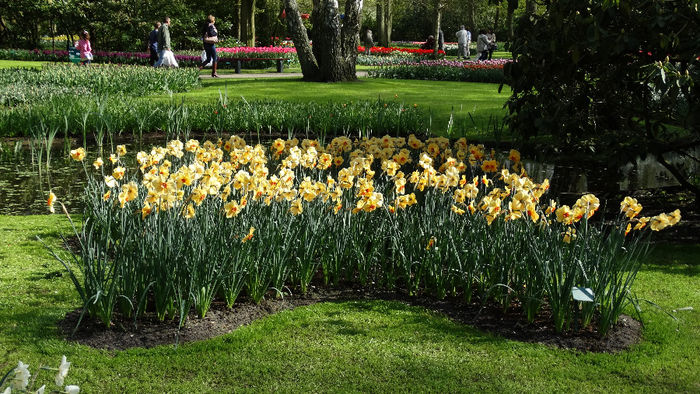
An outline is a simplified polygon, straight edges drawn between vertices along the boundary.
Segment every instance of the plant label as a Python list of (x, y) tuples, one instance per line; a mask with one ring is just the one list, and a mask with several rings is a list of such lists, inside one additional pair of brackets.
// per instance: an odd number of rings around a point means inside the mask
[(574, 300), (582, 302), (594, 302), (594, 295), (592, 289), (588, 288), (578, 287), (572, 287), (572, 296)]

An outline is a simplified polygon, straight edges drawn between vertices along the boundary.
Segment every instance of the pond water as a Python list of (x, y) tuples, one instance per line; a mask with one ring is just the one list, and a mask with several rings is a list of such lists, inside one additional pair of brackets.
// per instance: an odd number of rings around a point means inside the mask
[[(47, 169), (45, 163), (40, 166), (36, 157), (32, 161), (32, 153), (26, 146), (15, 151), (4, 142), (4, 148), (0, 154), (0, 215), (44, 214), (48, 212), (46, 202), (49, 190), (53, 191), (66, 206), (70, 212), (80, 212), (82, 195), (86, 177), (81, 164), (68, 158), (65, 148), (61, 145), (55, 145), (52, 151), (51, 167)], [(601, 167), (595, 168), (528, 161), (524, 161), (524, 166), (530, 176), (539, 181), (548, 178), (557, 197), (568, 203), (582, 194), (588, 192), (596, 193), (659, 188), (678, 185), (672, 175), (650, 155), (643, 159), (638, 158), (635, 163), (629, 163), (616, 171)], [(675, 156), (670, 160), (683, 163), (687, 172), (698, 174), (698, 163)], [(89, 147), (85, 162), (88, 166), (98, 156), (96, 147)], [(150, 141), (143, 146), (160, 145), (160, 141)], [(133, 153), (139, 147), (127, 145), (128, 151)], [(700, 148), (693, 153), (700, 157)], [(74, 148), (79, 144), (74, 143)]]

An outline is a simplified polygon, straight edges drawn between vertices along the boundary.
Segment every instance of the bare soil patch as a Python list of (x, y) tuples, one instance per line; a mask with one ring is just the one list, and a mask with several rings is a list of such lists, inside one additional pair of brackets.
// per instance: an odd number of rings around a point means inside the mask
[(543, 344), (559, 348), (591, 352), (617, 353), (641, 341), (641, 324), (633, 318), (623, 315), (617, 325), (603, 338), (593, 329), (574, 331), (559, 334), (555, 332), (548, 311), (544, 310), (533, 324), (529, 325), (516, 304), (505, 314), (499, 306), (490, 304), (483, 306), (479, 303), (467, 303), (460, 299), (437, 300), (430, 297), (411, 297), (403, 293), (360, 289), (331, 290), (316, 288), (307, 295), (286, 296), (282, 299), (263, 300), (259, 305), (242, 299), (231, 310), (216, 302), (203, 320), (191, 313), (182, 329), (178, 330), (176, 321), (159, 322), (151, 312), (134, 324), (133, 320), (117, 316), (111, 328), (85, 318), (75, 334), (71, 336), (80, 316), (80, 310), (72, 311), (58, 325), (66, 339), (96, 348), (115, 350), (120, 350), (136, 347), (150, 348), (156, 346), (204, 340), (225, 334), (273, 313), (322, 302), (339, 302), (355, 300), (393, 300), (424, 308), (447, 316), (454, 321), (472, 326), (480, 330), (514, 340)]

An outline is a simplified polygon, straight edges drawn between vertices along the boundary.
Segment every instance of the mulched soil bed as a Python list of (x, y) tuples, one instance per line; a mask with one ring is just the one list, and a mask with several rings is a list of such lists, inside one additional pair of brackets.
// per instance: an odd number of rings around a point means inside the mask
[(66, 339), (96, 348), (115, 350), (120, 350), (136, 347), (150, 348), (155, 346), (203, 340), (229, 333), (237, 328), (274, 313), (320, 302), (338, 302), (356, 300), (395, 300), (444, 314), (454, 321), (513, 340), (543, 344), (559, 348), (583, 351), (614, 353), (627, 349), (641, 340), (641, 323), (628, 316), (621, 316), (618, 325), (611, 330), (605, 338), (601, 338), (594, 329), (558, 334), (554, 331), (548, 311), (544, 310), (536, 322), (529, 325), (516, 305), (505, 314), (497, 305), (466, 304), (462, 299), (437, 300), (429, 297), (410, 297), (402, 293), (357, 289), (330, 290), (317, 288), (305, 296), (287, 296), (282, 299), (263, 300), (259, 305), (242, 300), (229, 310), (222, 304), (215, 303), (204, 319), (199, 319), (192, 313), (183, 327), (178, 333), (177, 322), (158, 322), (153, 314), (148, 314), (135, 325), (132, 319), (116, 318), (113, 327), (106, 329), (103, 324), (84, 319), (75, 335), (70, 336), (80, 316), (80, 310), (71, 312), (58, 324)]

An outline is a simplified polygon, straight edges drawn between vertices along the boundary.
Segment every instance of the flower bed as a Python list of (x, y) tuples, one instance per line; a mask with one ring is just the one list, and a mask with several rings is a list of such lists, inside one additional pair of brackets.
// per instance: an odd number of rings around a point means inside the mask
[(443, 60), (436, 60), (406, 61), (397, 63), (379, 63), (380, 68), (369, 71), (368, 76), (376, 78), (413, 79), (456, 81), (501, 83), (504, 81), (503, 66), (511, 60), (500, 59), (483, 61), (454, 61), (441, 59)]
[[(316, 276), (327, 286), (349, 283), (444, 297), (454, 295), (498, 302), (505, 309), (518, 305), (531, 323), (546, 303), (557, 331), (596, 324), (604, 336), (629, 301), (629, 292), (646, 249), (645, 236), (680, 221), (680, 212), (639, 218), (642, 206), (628, 197), (621, 204), (621, 216), (612, 224), (592, 220), (600, 201), (591, 194), (583, 196), (572, 207), (545, 200), (549, 181), (536, 182), (523, 172), (517, 150), (503, 156), (462, 139), (452, 142), (442, 137), (422, 141), (411, 135), (408, 139), (385, 137), (357, 140), (339, 137), (325, 144), (316, 140), (276, 140), (269, 146), (249, 146), (238, 136), (216, 142), (176, 141), (137, 154), (137, 164), (130, 168), (124, 158), (127, 150), (122, 146), (108, 159), (87, 163), (82, 148), (70, 153), (92, 175), (85, 190), (87, 208), (79, 235), (80, 247), (74, 266), (81, 274), (70, 273), (88, 314), (109, 326), (116, 310), (136, 318), (152, 307), (160, 319), (179, 318), (181, 325), (192, 307), (203, 318), (215, 298), (231, 306), (244, 294), (255, 302), (291, 289), (305, 293)], [(591, 302), (572, 302), (572, 287), (591, 298)], [(52, 208), (57, 197), (51, 192), (48, 205)]]
[[(429, 49), (411, 48), (387, 47), (370, 47), (370, 54), (375, 55), (388, 55), (396, 53), (404, 53), (418, 55), (429, 55), (433, 54), (433, 50)], [(358, 46), (358, 52), (364, 54), (366, 47), (362, 46)], [(445, 55), (445, 51), (438, 51), (438, 54), (443, 56)]]
[[(298, 62), (295, 48), (271, 47), (236, 47), (232, 48), (216, 48), (219, 55), (219, 67), (235, 67), (234, 61), (238, 58), (286, 58), (289, 65)], [(0, 49), (0, 59), (13, 60), (22, 60), (64, 62), (68, 62), (68, 50), (19, 50), (15, 49), (5, 50)], [(117, 52), (95, 51), (93, 63), (111, 63), (150, 66), (150, 54), (146, 52)], [(175, 57), (181, 67), (195, 67), (201, 65), (201, 51), (185, 51), (181, 53), (176, 53)], [(255, 68), (271, 67), (276, 64), (272, 61), (260, 61), (248, 65), (248, 67)]]

